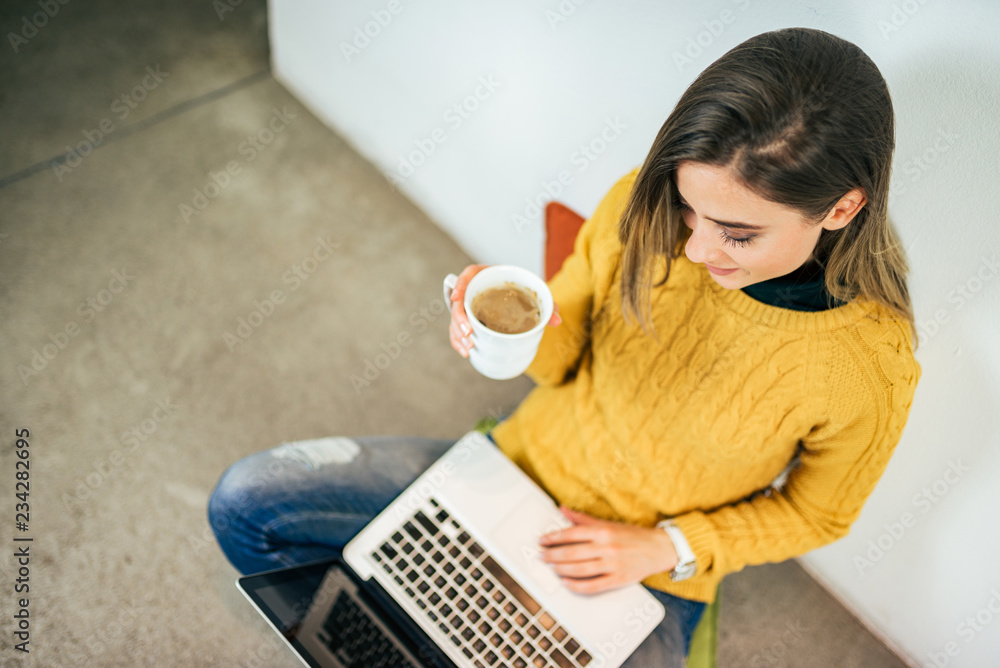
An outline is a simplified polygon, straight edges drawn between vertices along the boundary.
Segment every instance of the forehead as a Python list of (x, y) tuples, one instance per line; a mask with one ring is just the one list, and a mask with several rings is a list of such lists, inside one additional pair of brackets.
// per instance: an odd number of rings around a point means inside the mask
[(720, 166), (688, 161), (681, 161), (678, 166), (675, 177), (675, 182), (678, 188), (684, 196), (696, 197), (700, 195), (712, 194), (718, 198), (727, 198), (744, 200), (748, 202), (764, 199), (739, 182), (729, 166)]
[(679, 194), (700, 216), (714, 221), (737, 222), (764, 227), (780, 226), (807, 223), (806, 219), (798, 210), (764, 198), (741, 183), (729, 167), (686, 161), (681, 161), (675, 173), (675, 185)]

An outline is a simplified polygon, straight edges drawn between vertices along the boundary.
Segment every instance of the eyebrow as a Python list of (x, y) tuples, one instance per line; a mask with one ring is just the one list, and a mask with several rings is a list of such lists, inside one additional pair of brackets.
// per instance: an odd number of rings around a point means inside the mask
[[(721, 226), (735, 229), (751, 231), (762, 231), (766, 228), (762, 227), (740, 222), (728, 222), (716, 220), (708, 217), (707, 219)], [(680, 201), (686, 205), (690, 206), (678, 189), (677, 191)]]

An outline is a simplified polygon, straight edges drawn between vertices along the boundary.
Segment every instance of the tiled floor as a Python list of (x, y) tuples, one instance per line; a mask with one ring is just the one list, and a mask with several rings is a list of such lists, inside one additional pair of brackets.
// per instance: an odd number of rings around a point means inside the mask
[[(65, 3), (35, 31), (24, 26), (40, 11), (38, 2), (4, 2), (0, 26), (20, 36), (4, 45), (0, 59), (0, 340), (0, 412), (4, 429), (29, 428), (32, 435), (31, 649), (18, 664), (44, 666), (295, 666), (296, 662), (232, 586), (235, 572), (213, 543), (205, 515), (206, 498), (224, 468), (239, 457), (287, 440), (331, 434), (404, 433), (457, 436), (483, 415), (511, 410), (530, 388), (528, 380), (494, 383), (477, 375), (450, 351), (444, 318), (436, 315), (441, 276), (470, 262), (457, 246), (269, 76), (265, 3), (247, 0), (220, 19), (211, 1), (117, 2)], [(794, 563), (749, 569), (726, 580), (722, 600), (720, 666), (903, 666)], [(386, 342), (406, 331), (414, 341), (365, 387), (353, 381)], [(251, 152), (245, 141), (279, 114), (283, 131)], [(337, 249), (329, 261), (302, 263), (323, 242)], [(3, 615), (0, 632), (9, 639), (13, 620)], [(0, 455), (5, 472), (14, 468), (7, 448)], [(7, 666), (11, 649), (5, 642), (0, 662)], [(282, 302), (267, 306), (273, 292), (282, 291)]]

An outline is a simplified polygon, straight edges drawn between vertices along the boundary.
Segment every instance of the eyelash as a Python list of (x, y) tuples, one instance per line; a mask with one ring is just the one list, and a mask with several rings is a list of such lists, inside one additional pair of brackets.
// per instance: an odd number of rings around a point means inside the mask
[[(727, 244), (734, 246), (745, 247), (751, 243), (755, 237), (755, 235), (741, 238), (739, 237), (733, 237), (728, 234), (724, 228), (719, 232), (724, 244)], [(677, 205), (680, 209), (690, 211), (692, 210), (690, 206), (685, 203), (677, 201)]]
[(731, 244), (729, 245), (744, 247), (750, 244), (754, 238), (754, 236), (752, 236), (741, 238), (730, 236), (725, 230), (721, 230), (720, 235), (724, 244)]

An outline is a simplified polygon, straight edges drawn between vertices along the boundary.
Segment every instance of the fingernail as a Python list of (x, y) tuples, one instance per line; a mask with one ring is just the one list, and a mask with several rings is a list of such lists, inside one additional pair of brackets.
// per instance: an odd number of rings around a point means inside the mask
[(463, 344), (465, 345), (467, 349), (472, 349), (473, 345), (472, 341), (467, 337), (466, 337), (462, 339)]
[(463, 335), (467, 336), (471, 333), (471, 329), (469, 325), (467, 323), (463, 323), (460, 328), (463, 334)]

